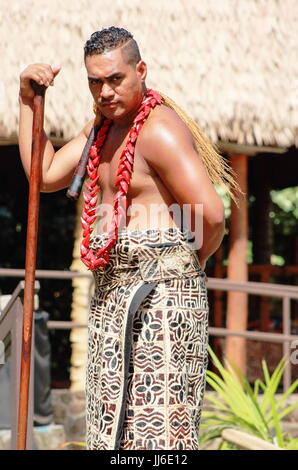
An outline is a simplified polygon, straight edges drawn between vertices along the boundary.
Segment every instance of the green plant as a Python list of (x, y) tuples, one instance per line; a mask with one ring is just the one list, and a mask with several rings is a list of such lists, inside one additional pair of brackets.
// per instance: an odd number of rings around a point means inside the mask
[(86, 450), (86, 443), (81, 441), (67, 441), (69, 442), (65, 442), (58, 446), (55, 450)]
[[(232, 428), (251, 434), (288, 450), (298, 450), (298, 439), (293, 438), (289, 433), (281, 431), (281, 420), (298, 406), (298, 401), (289, 406), (285, 406), (285, 401), (295, 390), (298, 386), (298, 379), (294, 381), (287, 391), (283, 393), (279, 399), (274, 398), (288, 360), (282, 358), (270, 377), (265, 359), (262, 360), (262, 365), (264, 377), (264, 381), (257, 379), (252, 387), (241, 371), (227, 360), (227, 367), (223, 366), (209, 345), (208, 351), (221, 376), (209, 370), (206, 371), (206, 381), (218, 394), (218, 398), (206, 392), (205, 401), (212, 411), (202, 411), (202, 421), (200, 427), (200, 445), (207, 441), (220, 437), (222, 432), (226, 428)], [(218, 450), (233, 449), (236, 447), (221, 439)]]

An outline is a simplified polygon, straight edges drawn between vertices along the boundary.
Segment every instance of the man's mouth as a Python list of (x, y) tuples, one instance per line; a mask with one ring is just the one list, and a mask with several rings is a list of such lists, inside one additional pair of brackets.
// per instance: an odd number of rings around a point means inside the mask
[(114, 102), (111, 102), (107, 103), (102, 103), (102, 105), (100, 106), (107, 107), (113, 107), (118, 103)]

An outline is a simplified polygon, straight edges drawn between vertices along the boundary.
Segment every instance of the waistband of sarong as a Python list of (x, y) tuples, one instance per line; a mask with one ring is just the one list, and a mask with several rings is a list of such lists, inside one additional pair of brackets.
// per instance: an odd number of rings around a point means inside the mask
[[(118, 232), (117, 244), (125, 244), (125, 242), (129, 241), (129, 245), (145, 245), (149, 243), (155, 243), (157, 244), (162, 243), (179, 241), (182, 243), (190, 243), (195, 240), (193, 234), (188, 228), (169, 227), (164, 228), (154, 228), (139, 230), (127, 230), (125, 229)], [(90, 246), (95, 248), (103, 245), (108, 240), (108, 232), (104, 232), (91, 238)]]
[[(194, 242), (194, 234), (186, 228), (170, 227), (165, 228), (153, 228), (141, 230), (123, 230), (118, 232), (118, 237), (116, 243), (109, 253), (110, 263), (104, 268), (99, 268), (93, 271), (96, 281), (97, 288), (98, 287), (110, 284), (111, 286), (116, 283), (125, 283), (135, 279), (142, 279), (147, 282), (180, 277), (185, 277), (197, 274), (207, 277), (200, 265), (196, 248)], [(91, 238), (90, 242), (90, 246), (95, 252), (104, 244), (108, 237), (108, 233), (104, 232)]]

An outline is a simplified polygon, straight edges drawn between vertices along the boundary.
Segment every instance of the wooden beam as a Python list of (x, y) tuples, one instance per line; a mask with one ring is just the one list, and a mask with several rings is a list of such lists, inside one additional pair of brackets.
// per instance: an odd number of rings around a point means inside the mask
[[(18, 136), (16, 135), (12, 135), (12, 136), (8, 138), (4, 137), (0, 137), (0, 147), (3, 146), (7, 146), (18, 145)], [(50, 136), (49, 139), (54, 147), (61, 147), (67, 143), (68, 143), (68, 141), (64, 139)]]
[[(233, 201), (231, 203), (231, 209), (229, 239), (228, 268), (227, 269), (228, 279), (236, 281), (248, 281), (247, 251), (248, 225), (247, 178), (248, 159), (247, 155), (242, 155), (230, 154), (230, 164), (237, 177), (240, 186), (245, 195), (239, 198), (239, 209)], [(247, 329), (248, 316), (247, 293), (229, 291), (227, 298), (227, 315), (226, 326), (228, 329), (242, 331)], [(226, 341), (226, 349), (225, 353), (226, 359), (234, 364), (245, 374), (246, 372), (246, 343), (244, 338), (240, 337), (228, 337)]]
[(288, 152), (288, 148), (283, 147), (265, 146), (250, 145), (228, 142), (219, 141), (216, 144), (220, 151), (229, 154), (237, 154), (241, 155), (254, 156), (260, 153), (278, 154), (282, 154)]

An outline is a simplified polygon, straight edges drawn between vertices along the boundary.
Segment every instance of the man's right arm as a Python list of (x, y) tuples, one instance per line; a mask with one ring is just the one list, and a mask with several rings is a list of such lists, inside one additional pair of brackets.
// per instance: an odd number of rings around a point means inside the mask
[[(95, 119), (91, 119), (77, 136), (61, 148), (56, 153), (52, 144), (43, 130), (42, 159), (42, 169), (41, 192), (53, 192), (67, 187), (70, 183), (75, 169), (78, 163)], [(20, 82), (19, 103), (20, 107), (19, 116), (19, 146), (20, 154), (25, 173), (28, 179), (30, 175), (31, 158), (32, 138), (33, 110), (33, 102), (34, 94), (30, 84), (30, 78), (36, 81), (40, 84), (47, 86), (53, 82), (55, 75), (59, 72), (58, 68), (52, 68), (46, 64), (34, 64), (27, 67), (20, 76)]]

